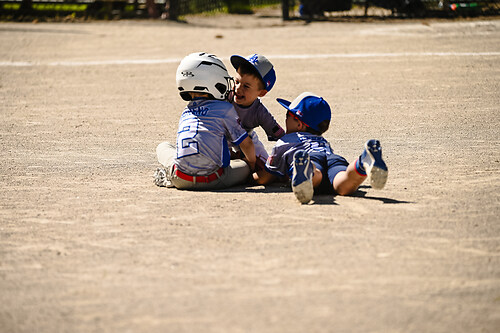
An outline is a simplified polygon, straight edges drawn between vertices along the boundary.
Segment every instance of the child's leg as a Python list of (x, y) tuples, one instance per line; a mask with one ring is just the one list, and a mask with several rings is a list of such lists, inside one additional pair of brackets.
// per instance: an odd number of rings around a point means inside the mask
[[(246, 182), (250, 173), (250, 169), (246, 162), (242, 160), (231, 160), (230, 165), (224, 169), (222, 174), (212, 181), (208, 182), (202, 181), (190, 181), (179, 178), (175, 173), (171, 181), (176, 188), (186, 190), (211, 190), (222, 189), (241, 184)], [(202, 176), (198, 178), (204, 177)]]
[(388, 175), (388, 169), (385, 162), (382, 158), (382, 148), (379, 140), (372, 139), (365, 143), (365, 149), (362, 154), (357, 161), (356, 165), (356, 169), (361, 172), (365, 171), (370, 181), (372, 188), (378, 189), (382, 189), (385, 185)]
[(348, 195), (354, 193), (362, 182), (369, 176), (372, 187), (378, 189), (383, 188), (387, 180), (388, 170), (386, 165), (382, 158), (382, 149), (378, 140), (369, 140), (365, 145), (365, 149), (357, 160), (349, 164), (346, 170), (337, 173), (332, 183), (335, 191), (340, 195)]
[(167, 168), (171, 167), (173, 164), (174, 157), (176, 156), (176, 147), (168, 142), (162, 142), (157, 146), (156, 151), (158, 162)]
[(164, 168), (159, 168), (155, 171), (154, 178), (154, 182), (157, 186), (164, 187), (172, 187), (171, 181), (173, 169), (174, 159), (176, 155), (176, 147), (168, 142), (162, 142), (156, 147), (157, 158), (160, 164), (164, 165)]
[(314, 182), (313, 182), (316, 169), (311, 161), (310, 156), (308, 152), (304, 150), (299, 150), (294, 153), (293, 169), (293, 173), (291, 183), (292, 189), (296, 197), (301, 203), (305, 204), (309, 202), (312, 198), (314, 194)]
[(356, 162), (352, 162), (354, 163), (350, 163), (345, 171), (338, 172), (334, 179), (333, 183), (333, 187), (336, 193), (340, 195), (348, 195), (354, 193), (367, 177), (366, 175), (360, 175), (356, 170)]
[(236, 185), (245, 183), (247, 181), (250, 174), (250, 168), (246, 162), (238, 159), (239, 160), (231, 160), (230, 165), (224, 169), (224, 174), (220, 178), (218, 183), (214, 184), (214, 188), (218, 189), (231, 187)]
[(313, 175), (312, 179), (313, 187), (316, 188), (321, 184), (323, 177), (323, 175), (321, 171), (312, 163), (313, 169)]

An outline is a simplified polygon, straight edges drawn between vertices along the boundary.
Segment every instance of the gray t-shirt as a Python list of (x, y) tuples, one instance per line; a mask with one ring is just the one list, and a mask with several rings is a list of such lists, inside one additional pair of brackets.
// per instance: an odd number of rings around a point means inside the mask
[(240, 118), (241, 124), (245, 130), (249, 131), (259, 126), (263, 128), (267, 135), (269, 141), (275, 141), (282, 137), (286, 133), (283, 129), (277, 122), (272, 115), (265, 106), (261, 102), (260, 98), (258, 98), (248, 107), (242, 107), (233, 102), (233, 105)]
[(206, 175), (211, 173), (222, 167), (227, 167), (230, 162), (230, 156), (228, 146), (228, 141), (235, 145), (239, 145), (248, 135), (246, 131), (240, 126), (238, 115), (231, 103), (225, 101), (198, 99), (199, 100), (190, 101), (184, 110), (179, 121), (177, 137), (177, 154), (174, 160), (174, 164), (183, 172), (192, 175)]

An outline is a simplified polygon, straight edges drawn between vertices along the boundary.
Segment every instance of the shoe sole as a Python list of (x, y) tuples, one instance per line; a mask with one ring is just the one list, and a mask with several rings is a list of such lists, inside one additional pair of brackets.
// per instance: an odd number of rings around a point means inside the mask
[(312, 183), (312, 181), (305, 181), (300, 184), (292, 187), (293, 192), (298, 201), (302, 203), (302, 204), (306, 204), (311, 201), (314, 193), (314, 189)]
[(380, 168), (376, 166), (373, 166), (369, 173), (369, 179), (371, 187), (375, 189), (383, 189), (386, 183), (388, 176), (388, 171)]
[[(370, 184), (372, 188), (377, 189), (383, 189), (387, 181), (388, 175), (388, 171), (384, 161), (378, 161), (375, 158), (370, 150), (366, 144), (365, 148), (370, 158), (373, 162), (372, 168), (368, 163), (364, 163), (364, 167), (367, 173)], [(383, 168), (379, 166), (380, 162), (383, 164)]]
[[(309, 180), (305, 174), (305, 171), (310, 167), (310, 163), (309, 155), (304, 152), (297, 152), (294, 157), (294, 174), (292, 180), (292, 189), (298, 201), (305, 204), (312, 200), (314, 194), (314, 190), (312, 182), (312, 176)], [(298, 180), (301, 182), (295, 186), (294, 184)]]

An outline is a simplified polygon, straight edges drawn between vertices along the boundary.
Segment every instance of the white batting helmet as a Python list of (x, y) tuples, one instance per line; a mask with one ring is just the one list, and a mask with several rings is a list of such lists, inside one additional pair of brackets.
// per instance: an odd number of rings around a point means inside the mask
[(209, 93), (215, 99), (224, 100), (231, 89), (231, 78), (223, 62), (215, 55), (203, 52), (197, 52), (188, 55), (182, 60), (177, 69), (176, 76), (177, 85), (182, 98), (188, 102), (191, 98), (189, 92)]

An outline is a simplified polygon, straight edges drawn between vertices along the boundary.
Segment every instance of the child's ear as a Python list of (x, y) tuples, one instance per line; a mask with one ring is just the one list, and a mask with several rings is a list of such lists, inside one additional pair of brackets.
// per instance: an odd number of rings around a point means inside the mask
[(305, 123), (300, 120), (299, 121), (299, 131), (303, 131), (306, 130), (307, 126)]
[(261, 89), (259, 94), (258, 97), (264, 97), (267, 93), (268, 91), (264, 89)]

